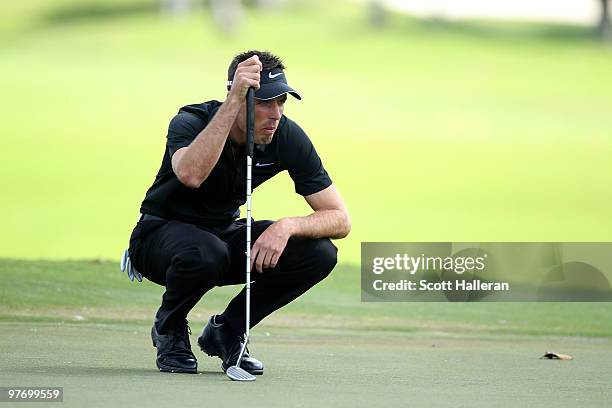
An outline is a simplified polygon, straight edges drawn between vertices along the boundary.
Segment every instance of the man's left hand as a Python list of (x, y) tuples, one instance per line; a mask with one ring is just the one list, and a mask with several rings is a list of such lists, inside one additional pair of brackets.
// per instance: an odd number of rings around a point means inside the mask
[(257, 272), (261, 273), (266, 269), (275, 267), (280, 257), (286, 246), (287, 242), (291, 235), (291, 223), (290, 219), (282, 219), (270, 225), (258, 238), (253, 245), (251, 251), (251, 271), (255, 267)]

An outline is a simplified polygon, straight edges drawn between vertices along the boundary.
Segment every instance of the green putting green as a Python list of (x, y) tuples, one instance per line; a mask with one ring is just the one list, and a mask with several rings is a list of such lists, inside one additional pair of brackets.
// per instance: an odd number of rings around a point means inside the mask
[[(447, 333), (379, 333), (331, 329), (315, 335), (298, 329), (280, 329), (263, 325), (255, 330), (251, 351), (266, 364), (266, 372), (253, 383), (243, 384), (231, 382), (220, 369), (219, 360), (194, 350), (199, 361), (198, 375), (159, 373), (155, 367), (155, 350), (150, 346), (149, 325), (88, 324), (10, 323), (0, 323), (1, 385), (64, 386), (64, 407), (140, 406), (165, 407), (178, 403), (185, 407), (217, 406), (230, 407), (245, 404), (255, 407), (296, 407), (300, 406), (367, 407), (377, 406), (502, 407), (604, 407), (610, 399), (609, 382), (612, 364), (612, 344), (608, 339), (597, 341), (573, 338), (517, 336), (458, 336)], [(539, 360), (540, 355), (549, 350), (568, 353), (575, 358), (570, 361)], [(194, 325), (193, 344), (201, 327)]]
[[(355, 268), (338, 267), (329, 279), (287, 307), (269, 317), (253, 330), (251, 352), (266, 363), (265, 374), (253, 384), (234, 384), (220, 371), (220, 360), (206, 356), (194, 347), (199, 363), (199, 375), (159, 373), (155, 366), (155, 352), (150, 339), (150, 327), (162, 290), (157, 285), (131, 283), (114, 262), (43, 262), (0, 260), (0, 318), (0, 384), (8, 386), (63, 386), (65, 406), (132, 406), (146, 402), (147, 406), (164, 407), (180, 399), (186, 407), (210, 404), (227, 407), (246, 402), (256, 407), (318, 406), (459, 406), (600, 407), (609, 399), (608, 382), (612, 365), (612, 303), (496, 303), (476, 304), (408, 303), (360, 303), (359, 298), (359, 277)], [(193, 346), (209, 315), (222, 309), (238, 287), (213, 289), (189, 315)], [(539, 360), (546, 350), (573, 355), (572, 361)]]

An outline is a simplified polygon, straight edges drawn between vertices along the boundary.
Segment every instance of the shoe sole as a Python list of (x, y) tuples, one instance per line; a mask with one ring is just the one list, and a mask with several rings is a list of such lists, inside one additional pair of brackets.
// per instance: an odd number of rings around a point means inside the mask
[[(221, 357), (220, 353), (216, 347), (212, 344), (207, 344), (203, 335), (198, 338), (198, 344), (200, 348), (203, 352), (209, 356), (214, 357)], [(244, 370), (253, 375), (263, 375), (263, 370)], [(227, 368), (224, 367), (223, 362), (221, 365), (223, 372), (226, 372)]]
[(218, 349), (213, 345), (215, 344), (208, 344), (204, 341), (204, 337), (202, 334), (198, 339), (198, 345), (202, 351), (208, 355), (209, 356), (216, 357), (220, 357), (220, 353)]
[(176, 373), (197, 374), (197, 368), (193, 369), (194, 370), (189, 369), (179, 368), (175, 367), (167, 366), (156, 361), (156, 364), (160, 372)]

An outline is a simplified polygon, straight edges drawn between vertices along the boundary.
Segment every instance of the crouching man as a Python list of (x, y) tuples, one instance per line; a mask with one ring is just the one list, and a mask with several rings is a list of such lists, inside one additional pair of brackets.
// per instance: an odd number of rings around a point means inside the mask
[[(132, 266), (149, 280), (166, 287), (152, 329), (152, 341), (157, 350), (157, 368), (167, 372), (197, 373), (197, 361), (191, 349), (187, 315), (207, 291), (216, 286), (245, 283), (246, 222), (239, 218), (239, 207), (246, 202), (246, 93), (249, 87), (255, 87), (255, 144), (251, 184), (254, 188), (286, 169), (294, 183), (296, 192), (303, 197), (313, 210), (311, 215), (281, 218), (277, 221), (261, 220), (252, 222), (252, 244), (251, 326), (298, 297), (326, 277), (336, 265), (337, 250), (330, 240), (346, 237), (351, 228), (348, 212), (313, 145), (299, 125), (283, 114), (288, 95), (301, 100), (300, 94), (288, 85), (283, 62), (269, 52), (249, 51), (235, 56), (228, 69), (227, 94), (225, 101), (211, 101), (182, 107), (170, 123), (161, 167), (141, 206), (142, 215), (132, 233), (128, 252)], [(245, 326), (245, 290), (231, 300), (223, 312), (211, 317), (198, 340), (199, 347), (208, 355), (220, 357), (224, 371), (237, 362), (243, 339), (242, 333)], [(263, 363), (246, 353), (239, 364), (242, 368), (255, 375), (264, 373)]]

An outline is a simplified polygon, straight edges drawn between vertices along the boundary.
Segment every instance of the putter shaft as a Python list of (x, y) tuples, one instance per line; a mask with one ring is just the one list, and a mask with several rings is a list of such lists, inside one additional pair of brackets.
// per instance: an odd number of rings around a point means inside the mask
[(254, 148), (254, 88), (248, 88), (246, 99), (247, 141), (247, 152), (246, 159), (247, 163), (246, 186), (246, 202), (247, 206), (246, 227), (246, 317), (245, 338), (238, 358), (235, 367), (240, 369), (240, 363), (246, 349), (250, 336), (250, 290), (251, 258), (251, 216), (252, 204), (251, 200), (252, 192), (252, 159)]

